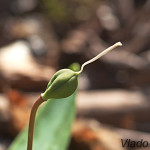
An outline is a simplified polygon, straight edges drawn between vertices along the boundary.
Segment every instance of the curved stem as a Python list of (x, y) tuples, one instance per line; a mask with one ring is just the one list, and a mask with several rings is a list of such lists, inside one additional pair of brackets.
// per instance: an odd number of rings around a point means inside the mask
[(99, 54), (93, 58), (86, 62), (82, 65), (80, 71), (76, 72), (77, 75), (81, 73), (83, 70), (83, 69), (86, 65), (91, 63), (98, 59), (110, 51), (119, 46), (122, 46), (122, 43), (120, 42), (118, 42), (116, 43), (103, 51)]
[(45, 102), (44, 101), (41, 96), (39, 96), (36, 101), (32, 107), (30, 115), (29, 124), (28, 135), (28, 139), (27, 150), (32, 150), (33, 137), (34, 129), (34, 124), (37, 110), (41, 103)]

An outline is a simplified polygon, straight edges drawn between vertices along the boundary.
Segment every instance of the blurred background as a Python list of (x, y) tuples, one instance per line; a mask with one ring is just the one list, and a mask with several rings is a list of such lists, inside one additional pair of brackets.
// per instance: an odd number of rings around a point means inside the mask
[[(18, 133), (24, 128), (28, 121), (31, 107), (35, 99), (40, 93), (44, 91), (49, 80), (56, 71), (63, 68), (67, 68), (73, 63), (78, 62), (80, 65), (116, 42), (121, 41), (124, 45), (116, 49), (95, 62), (85, 67), (84, 71), (79, 78), (79, 90), (76, 103), (77, 111), (77, 116), (72, 129), (72, 139), (70, 145), (69, 150), (117, 150), (126, 149), (121, 147), (121, 143), (120, 138), (125, 139), (129, 138), (133, 140), (138, 141), (142, 139), (150, 142), (150, 61), (150, 0), (89, 0), (0, 0), (0, 150), (6, 150)], [(134, 148), (139, 150), (141, 148)]]

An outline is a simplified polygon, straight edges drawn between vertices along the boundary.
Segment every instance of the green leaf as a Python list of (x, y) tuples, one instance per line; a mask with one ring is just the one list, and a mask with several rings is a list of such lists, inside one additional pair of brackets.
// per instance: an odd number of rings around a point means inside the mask
[[(33, 150), (66, 150), (69, 142), (72, 123), (74, 119), (75, 115), (75, 100), (76, 92), (74, 92), (75, 93), (66, 98), (60, 99), (54, 99), (46, 101), (40, 108), (38, 111), (38, 114), (36, 118), (34, 134), (33, 146)], [(9, 148), (8, 150), (26, 150), (27, 148), (27, 127), (15, 140)]]

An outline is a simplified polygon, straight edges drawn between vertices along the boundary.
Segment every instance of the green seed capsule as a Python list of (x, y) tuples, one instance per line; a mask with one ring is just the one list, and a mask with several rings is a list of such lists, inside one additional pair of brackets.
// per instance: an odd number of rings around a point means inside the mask
[(69, 69), (62, 69), (55, 73), (49, 83), (48, 83), (46, 91), (42, 94), (42, 98), (45, 100), (52, 98), (58, 99), (61, 98), (65, 98), (73, 94), (76, 89), (77, 89), (78, 81), (78, 73), (75, 72)]
[(122, 46), (121, 42), (119, 42), (110, 47), (105, 50), (90, 60), (84, 63), (81, 67), (80, 71), (76, 72), (73, 71), (69, 69), (63, 69), (55, 73), (54, 75), (48, 84), (46, 91), (42, 94), (41, 95), (43, 99), (43, 100), (47, 100), (51, 98), (59, 99), (60, 98), (65, 98), (73, 94), (77, 88), (78, 82), (78, 76), (83, 70), (83, 69), (86, 65), (91, 63), (98, 59), (104, 55), (108, 52), (117, 47), (118, 46)]

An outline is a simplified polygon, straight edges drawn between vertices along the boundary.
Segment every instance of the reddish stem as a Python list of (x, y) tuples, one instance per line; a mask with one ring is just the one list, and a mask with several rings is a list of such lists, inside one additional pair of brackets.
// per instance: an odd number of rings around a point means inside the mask
[(27, 150), (32, 150), (33, 138), (34, 128), (34, 124), (37, 110), (41, 103), (45, 102), (44, 101), (41, 96), (39, 96), (36, 101), (32, 107), (30, 115), (29, 124), (28, 135), (28, 139)]

